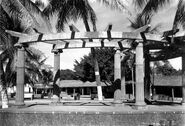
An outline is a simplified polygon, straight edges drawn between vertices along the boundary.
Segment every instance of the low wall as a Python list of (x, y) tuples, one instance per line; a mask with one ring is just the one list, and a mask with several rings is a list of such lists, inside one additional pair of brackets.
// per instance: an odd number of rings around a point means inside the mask
[(181, 112), (144, 112), (124, 113), (102, 112), (98, 113), (92, 112), (77, 112), (79, 113), (73, 112), (22, 112), (0, 110), (0, 126), (150, 126), (159, 126), (163, 124), (165, 124), (165, 126), (185, 126), (185, 113)]

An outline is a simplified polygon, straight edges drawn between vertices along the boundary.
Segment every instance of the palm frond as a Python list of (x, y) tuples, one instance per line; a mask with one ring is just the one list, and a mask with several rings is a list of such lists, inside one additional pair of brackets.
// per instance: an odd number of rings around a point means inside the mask
[(185, 28), (185, 1), (183, 0), (179, 0), (176, 13), (175, 16), (173, 24), (173, 29), (177, 29), (180, 24), (184, 30)]
[(21, 3), (26, 9), (28, 11), (32, 17), (36, 25), (37, 25), (36, 28), (41, 26), (42, 24), (40, 23), (45, 23), (46, 30), (49, 32), (51, 32), (51, 25), (49, 21), (49, 19), (42, 11), (36, 3), (34, 3), (30, 0), (19, 0)]
[(32, 17), (28, 11), (26, 9), (20, 2), (19, 0), (3, 0), (3, 3), (2, 1), (1, 5), (6, 13), (16, 22), (20, 25), (20, 29), (24, 32), (25, 32), (32, 34), (36, 32), (32, 29), (35, 25), (35, 23)]
[(45, 57), (44, 59), (42, 58), (46, 56), (44, 56), (43, 52), (40, 51), (40, 50), (33, 48), (30, 47), (25, 50), (26, 52), (26, 59), (29, 63), (30, 62), (37, 64), (38, 67), (43, 64), (43, 63), (46, 59)]
[(134, 0), (132, 1), (136, 8), (141, 9), (145, 6), (148, 1), (149, 0)]
[(50, 3), (50, 5), (44, 9), (46, 10), (42, 11), (48, 16), (53, 14), (57, 12), (58, 14), (58, 19), (56, 29), (57, 27), (58, 32), (62, 32), (60, 31), (64, 30), (64, 24), (68, 23), (71, 20), (75, 21), (79, 19), (84, 19), (91, 22), (93, 26), (93, 29), (96, 30), (96, 19), (97, 21), (96, 15), (94, 11), (91, 7), (88, 1), (86, 0), (60, 0), (62, 1), (56, 0), (51, 0)]
[(13, 45), (12, 41), (12, 37), (4, 31), (7, 29), (11, 29), (13, 26), (12, 27), (12, 22), (11, 20), (6, 13), (2, 7), (1, 5), (0, 7), (0, 45), (2, 45), (3, 50), (4, 50), (12, 46)]
[(144, 7), (143, 12), (142, 10), (142, 15), (150, 15), (155, 12), (157, 12), (157, 11), (165, 6), (171, 2), (173, 1), (171, 0), (148, 0), (148, 1)]
[(127, 19), (130, 21), (131, 25), (129, 27), (132, 29), (137, 29), (143, 26), (151, 23), (151, 20), (153, 15), (142, 15), (140, 12), (139, 15), (138, 13), (134, 19)]
[(159, 30), (163, 24), (161, 23), (160, 23), (156, 25), (151, 29), (150, 28), (150, 33), (159, 33)]
[(127, 8), (127, 7), (124, 2), (126, 2), (126, 0), (96, 0), (106, 6), (111, 8), (112, 9), (120, 10), (121, 11), (125, 11), (129, 12)]

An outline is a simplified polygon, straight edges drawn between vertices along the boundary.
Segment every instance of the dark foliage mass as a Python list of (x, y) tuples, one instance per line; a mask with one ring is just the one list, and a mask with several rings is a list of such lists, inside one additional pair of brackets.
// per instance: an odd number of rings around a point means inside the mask
[(162, 65), (160, 65), (156, 63), (155, 65), (156, 65), (155, 69), (155, 73), (157, 74), (161, 74), (165, 76), (177, 75), (181, 75), (182, 70), (181, 72), (181, 70), (177, 70), (173, 68), (173, 65), (172, 67), (169, 61), (162, 61), (165, 63)]
[[(113, 81), (114, 67), (114, 56), (115, 50), (112, 48), (107, 48), (103, 49), (95, 49), (97, 61), (98, 61), (99, 69), (100, 71), (101, 81)], [(76, 59), (74, 66), (74, 69), (76, 73), (80, 80), (85, 81), (95, 81), (94, 69), (93, 60), (93, 56), (91, 53), (87, 56), (84, 56), (79, 63)]]
[(77, 80), (78, 78), (79, 77), (75, 75), (77, 74), (73, 71), (68, 69), (64, 70), (61, 70), (60, 73), (60, 80)]

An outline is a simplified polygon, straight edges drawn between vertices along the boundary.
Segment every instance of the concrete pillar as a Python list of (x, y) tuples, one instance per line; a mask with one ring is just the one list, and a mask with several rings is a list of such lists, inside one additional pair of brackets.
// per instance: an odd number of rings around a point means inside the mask
[(84, 95), (84, 87), (82, 87), (81, 90), (82, 91), (81, 94)]
[(59, 69), (60, 71), (60, 53), (59, 52), (55, 52), (54, 55), (54, 77), (55, 75), (56, 74)]
[(54, 52), (54, 72), (53, 73), (54, 77), (53, 81), (54, 79), (53, 90), (53, 98), (54, 102), (59, 102), (60, 100), (60, 89), (58, 85), (56, 84), (60, 83), (60, 52), (58, 51), (56, 52)]
[(185, 52), (182, 56), (182, 104), (185, 105)]
[(17, 75), (16, 84), (17, 82), (16, 90), (16, 94), (15, 105), (20, 106), (24, 105), (24, 87), (25, 79), (24, 81), (25, 71), (25, 51), (24, 47), (20, 47), (19, 49), (18, 47), (17, 60)]
[(103, 95), (102, 97), (103, 93), (102, 95), (102, 89), (100, 77), (99, 70), (98, 62), (96, 58), (96, 54), (94, 53), (96, 53), (94, 49), (95, 48), (91, 48), (91, 53), (92, 51), (94, 63), (95, 75), (97, 86), (98, 100), (101, 100), (99, 101), (103, 100)]
[(124, 54), (122, 54), (121, 57), (121, 91), (124, 97), (126, 94), (126, 86), (125, 77), (126, 65), (125, 67), (126, 61), (124, 60), (126, 55)]
[(121, 91), (124, 97), (126, 94), (126, 88), (125, 75), (125, 66), (122, 66), (122, 69), (121, 74), (122, 72), (121, 77)]
[(136, 101), (135, 105), (137, 106), (141, 106), (145, 105), (144, 98), (144, 62), (143, 47), (143, 43), (139, 43), (137, 47), (136, 48)]
[(120, 50), (116, 50), (116, 52), (114, 56), (114, 81), (116, 81), (118, 79), (122, 80), (121, 79), (121, 59)]

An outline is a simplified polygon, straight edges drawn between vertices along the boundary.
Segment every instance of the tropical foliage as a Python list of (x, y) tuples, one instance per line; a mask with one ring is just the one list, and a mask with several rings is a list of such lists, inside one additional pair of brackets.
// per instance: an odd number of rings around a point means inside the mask
[(133, 0), (134, 6), (135, 4), (136, 9), (138, 9), (140, 14), (141, 15), (148, 18), (148, 17), (152, 17), (155, 14), (160, 10), (165, 7), (166, 7), (171, 4), (174, 4), (174, 2), (178, 2), (176, 11), (173, 23), (172, 29), (176, 29), (180, 27), (183, 27), (181, 28), (185, 29), (185, 14), (184, 16), (185, 8), (185, 1), (183, 0), (176, 0), (178, 1), (170, 0)]
[(75, 80), (79, 79), (75, 72), (71, 70), (67, 69), (65, 70), (61, 70), (60, 73), (60, 79), (63, 80)]
[[(2, 2), (0, 6), (0, 24), (1, 22), (0, 29), (0, 42), (2, 53), (0, 54), (1, 64), (1, 79), (1, 85), (8, 86), (15, 85), (16, 81), (16, 56), (17, 48), (13, 46), (19, 40), (16, 38), (11, 36), (4, 31), (6, 30), (10, 30), (27, 33), (28, 34), (32, 34), (36, 33), (36, 32), (35, 28), (39, 28), (39, 22), (36, 17), (40, 16), (39, 20), (47, 22), (46, 18), (35, 4), (29, 0), (2, 0)], [(38, 82), (38, 77), (41, 77), (43, 73), (42, 73), (41, 69), (40, 69), (46, 59), (41, 51), (40, 51), (30, 47), (26, 49), (26, 60), (25, 65), (26, 69), (25, 73), (26, 82), (24, 83), (32, 83)]]
[[(107, 48), (103, 49), (95, 49), (97, 61), (98, 61), (99, 69), (100, 71), (101, 81), (113, 81), (114, 67), (114, 56), (115, 50), (111, 48)], [(74, 69), (78, 77), (83, 81), (95, 81), (94, 67), (93, 62), (93, 57), (92, 53), (89, 53), (89, 55), (82, 58), (80, 62), (79, 63), (76, 59), (74, 66)]]

